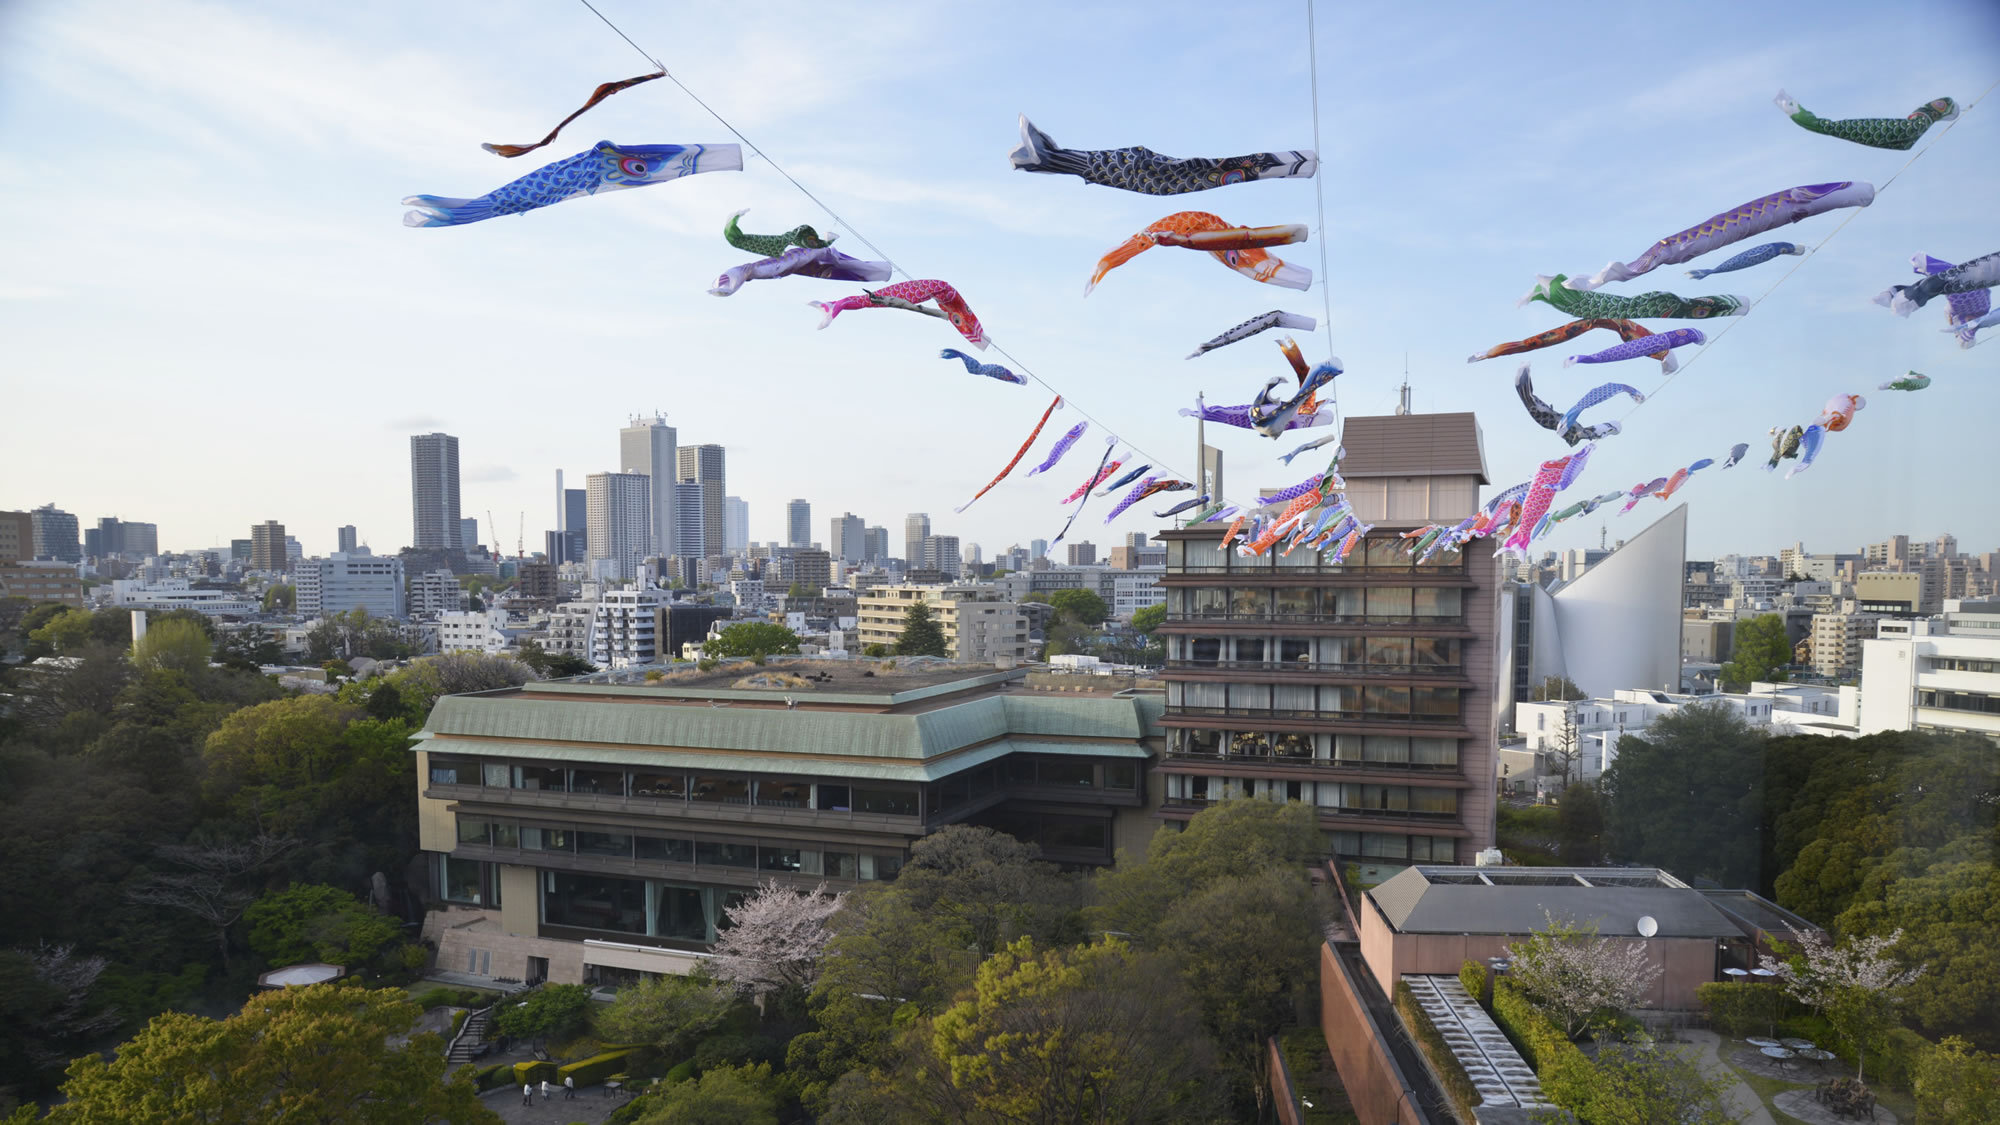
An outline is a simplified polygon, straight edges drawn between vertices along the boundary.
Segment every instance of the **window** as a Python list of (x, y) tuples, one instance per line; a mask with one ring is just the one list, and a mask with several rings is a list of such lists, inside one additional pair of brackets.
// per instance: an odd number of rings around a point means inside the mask
[(1237, 638), (1234, 643), (1235, 660), (1240, 663), (1259, 663), (1265, 660), (1265, 642), (1258, 638)]
[(576, 841), (578, 854), (620, 858), (632, 858), (632, 837), (627, 834), (609, 833), (590, 831), (578, 831)]
[(1041, 819), (1040, 841), (1044, 847), (1076, 851), (1088, 851), (1101, 854), (1108, 851), (1109, 824), (1105, 820), (1057, 816), (1046, 816)]
[(1365, 639), (1360, 637), (1326, 637), (1318, 639), (1319, 662), (1330, 665), (1361, 665), (1365, 657)]
[(1185, 592), (1190, 600), (1190, 615), (1201, 617), (1220, 617), (1228, 612), (1228, 592), (1225, 588), (1215, 587), (1202, 587)]
[(514, 788), (529, 790), (540, 790), (562, 792), (567, 790), (566, 771), (559, 767), (523, 766), (515, 768), (514, 777)]
[(758, 869), (765, 872), (786, 873), (799, 873), (801, 869), (800, 849), (794, 845), (767, 845), (758, 846)]
[(1458, 763), (1458, 741), (1454, 739), (1417, 737), (1410, 739), (1411, 753), (1410, 759), (1413, 764), (1432, 767), (1455, 767)]
[(1368, 715), (1394, 718), (1408, 717), (1411, 705), (1411, 688), (1394, 685), (1370, 685), (1364, 688), (1364, 710)]
[(1458, 718), (1460, 714), (1460, 692), (1458, 688), (1423, 687), (1410, 689), (1410, 697), (1413, 714), (1421, 720), (1432, 721), (1446, 721)]
[(907, 816), (916, 816), (918, 811), (918, 798), (915, 788), (864, 788), (856, 787), (852, 789), (854, 812)]
[(563, 829), (524, 828), (522, 832), (522, 847), (527, 850), (538, 850), (550, 852), (569, 852), (573, 850), (570, 830)]
[(511, 787), (512, 769), (505, 763), (490, 763), (483, 764), (482, 771), (484, 785), (488, 787), (505, 788)]
[(1309, 587), (1293, 588), (1287, 587), (1276, 590), (1276, 611), (1279, 615), (1302, 617), (1312, 617), (1316, 612), (1317, 601), (1315, 589)]
[(571, 791), (577, 793), (617, 796), (624, 796), (624, 775), (622, 771), (598, 769), (573, 769), (570, 774)]
[(1277, 734), (1273, 740), (1272, 752), (1275, 757), (1297, 759), (1311, 759), (1314, 755), (1314, 741), (1311, 735), (1295, 733)]
[(851, 801), (849, 787), (842, 785), (819, 784), (816, 789), (815, 808), (826, 811), (851, 811)]
[(1410, 739), (1400, 736), (1367, 735), (1362, 738), (1362, 760), (1366, 762), (1399, 765), (1407, 764), (1410, 759)]
[(516, 824), (495, 822), (491, 825), (493, 846), (508, 848), (518, 848), (520, 844), (520, 830)]
[(1412, 615), (1412, 590), (1407, 587), (1372, 587), (1367, 589), (1367, 616), (1372, 620), (1390, 622), (1406, 620)]
[(638, 859), (660, 862), (693, 863), (693, 844), (688, 839), (639, 836), (636, 840)]
[(471, 760), (433, 758), (429, 759), (430, 785), (480, 785), (480, 764)]
[(1106, 762), (1103, 766), (1104, 788), (1114, 790), (1132, 790), (1137, 788), (1138, 774), (1137, 764), (1130, 761)]
[(826, 878), (859, 879), (858, 859), (856, 853), (825, 851), (822, 854), (822, 873)]
[(697, 841), (695, 845), (696, 864), (746, 868), (754, 868), (756, 864), (756, 848), (752, 845), (702, 841)]
[(791, 808), (809, 808), (810, 783), (801, 779), (789, 778), (759, 778), (756, 783), (756, 800), (758, 805)]
[(1407, 569), (1413, 564), (1404, 551), (1404, 545), (1399, 537), (1370, 537), (1364, 540), (1364, 550), (1355, 553), (1363, 555), (1363, 559), (1368, 567)]
[(1278, 642), (1278, 660), (1287, 665), (1308, 665), (1312, 663), (1311, 650), (1312, 646), (1310, 640), (1298, 639), (1283, 639)]
[(677, 773), (635, 772), (631, 778), (632, 788), (631, 795), (635, 797), (664, 800), (684, 800), (686, 796), (686, 775)]
[(457, 819), (457, 841), (462, 844), (487, 844), (489, 840), (489, 826), (487, 822), (462, 818)]
[(746, 777), (726, 775), (694, 775), (691, 788), (691, 796), (693, 801), (745, 805), (749, 804), (749, 783)]
[(444, 900), (482, 905), (483, 865), (477, 861), (461, 859), (447, 855), (443, 857), (440, 872), (440, 893)]
[(1412, 659), (1412, 648), (1410, 639), (1405, 637), (1367, 637), (1366, 642), (1367, 664), (1378, 670), (1384, 668), (1402, 669), (1409, 665)]
[(1192, 662), (1198, 664), (1215, 665), (1220, 659), (1221, 642), (1219, 638), (1205, 637), (1189, 638), (1189, 654)]
[(1412, 812), (1439, 815), (1456, 813), (1458, 808), (1457, 791), (1450, 789), (1411, 787), (1409, 791), (1409, 807)]
[(1358, 620), (1365, 616), (1366, 589), (1358, 587), (1340, 587), (1325, 591), (1326, 597), (1323, 604), (1323, 611), (1326, 616), (1336, 620)]
[(644, 912), (645, 886), (641, 880), (545, 870), (543, 874), (543, 910), (545, 923), (554, 925), (642, 934), (647, 930)]
[(901, 871), (904, 861), (901, 855), (876, 854), (864, 854), (859, 857), (859, 878), (863, 880), (893, 881)]
[(1412, 639), (1412, 663), (1421, 668), (1453, 669), (1459, 665), (1459, 641), (1454, 638), (1439, 638), (1417, 637)]
[(1462, 611), (1462, 590), (1455, 587), (1420, 587), (1412, 591), (1416, 616), (1427, 618), (1458, 618)]
[(1267, 616), (1271, 611), (1272, 598), (1270, 590), (1253, 587), (1235, 587), (1230, 590), (1230, 614), (1240, 617), (1258, 617)]

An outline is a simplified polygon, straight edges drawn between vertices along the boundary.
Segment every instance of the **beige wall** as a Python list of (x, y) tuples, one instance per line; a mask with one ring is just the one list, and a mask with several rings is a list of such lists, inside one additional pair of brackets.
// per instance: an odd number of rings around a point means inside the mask
[(500, 868), (500, 892), (501, 906), (498, 920), (507, 933), (532, 936), (538, 934), (539, 920), (539, 889), (537, 883), (537, 870), (530, 866), (502, 864)]
[(0, 512), (0, 563), (25, 558), (33, 558), (32, 515), (26, 512)]
[(418, 780), (418, 805), (420, 848), (426, 851), (448, 853), (455, 850), (457, 842), (455, 818), (448, 810), (450, 802), (421, 796), (428, 779), (428, 756), (426, 751), (416, 751), (416, 768)]

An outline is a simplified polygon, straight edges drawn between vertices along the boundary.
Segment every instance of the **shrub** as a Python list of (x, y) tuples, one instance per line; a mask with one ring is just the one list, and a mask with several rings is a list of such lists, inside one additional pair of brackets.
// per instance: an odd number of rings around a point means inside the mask
[(448, 1042), (456, 1038), (462, 1029), (470, 1014), (468, 1010), (461, 1008), (455, 1011), (452, 1024), (449, 1033), (445, 1036)]
[(409, 943), (400, 947), (396, 952), (396, 959), (399, 966), (406, 971), (414, 973), (422, 970), (429, 964), (430, 952), (421, 944)]
[(497, 1088), (504, 1085), (519, 1084), (515, 1079), (513, 1064), (503, 1062), (475, 1070), (475, 1084), (481, 1091)]
[(1464, 1068), (1427, 1013), (1416, 1001), (1409, 985), (1399, 981), (1395, 988), (1394, 1005), (1406, 1024), (1412, 1031), (1422, 1052), (1440, 1078), (1461, 1120), (1471, 1120), (1475, 1118), (1474, 1108), (1483, 1101)]
[(690, 1058), (670, 1068), (665, 1076), (666, 1084), (674, 1084), (695, 1079), (697, 1072), (697, 1066), (694, 1059)]
[(1914, 1085), (1920, 1121), (2000, 1121), (2000, 1058), (1973, 1049), (1966, 1040), (1953, 1036), (1923, 1054), (1917, 1065)]
[(513, 1084), (535, 1084), (546, 1079), (552, 1083), (558, 1081), (556, 1063), (544, 1060), (527, 1060), (514, 1063), (512, 1067), (513, 1071)]
[(698, 1046), (691, 1060), (698, 1071), (706, 1071), (717, 1067), (781, 1061), (784, 1055), (783, 1047), (775, 1040), (765, 1035), (724, 1034), (709, 1037)]
[(560, 1066), (557, 1070), (559, 1085), (562, 1078), (574, 1078), (577, 1088), (598, 1084), (614, 1074), (623, 1073), (632, 1051), (628, 1049), (608, 1052)]
[(1736, 1038), (1766, 1034), (1771, 1028), (1774, 1012), (1782, 1015), (1787, 1005), (1782, 985), (1774, 983), (1745, 983), (1718, 982), (1699, 985), (1696, 995), (1713, 1029), (1727, 1037)]
[(1486, 981), (1489, 970), (1486, 966), (1476, 961), (1468, 959), (1463, 962), (1458, 975), (1459, 981), (1476, 1003), (1481, 1001), (1485, 994)]
[(1511, 980), (1502, 979), (1495, 982), (1492, 1016), (1537, 1074), (1545, 1094), (1558, 1105), (1578, 1111), (1589, 1103), (1594, 1093), (1595, 1075), (1589, 1061), (1548, 1016), (1527, 999)]

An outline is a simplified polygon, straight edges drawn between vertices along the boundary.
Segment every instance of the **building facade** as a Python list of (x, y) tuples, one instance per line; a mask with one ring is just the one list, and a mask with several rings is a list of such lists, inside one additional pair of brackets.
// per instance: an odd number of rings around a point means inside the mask
[(337, 528), (337, 552), (343, 554), (352, 554), (357, 553), (359, 545), (358, 532), (354, 525), (345, 525)]
[(726, 479), (725, 448), (715, 444), (681, 447), (678, 451), (678, 481), (698, 483), (702, 518), (701, 548), (697, 551), (683, 549), (679, 553), (688, 557), (710, 558), (724, 555)]
[(656, 414), (651, 420), (635, 414), (619, 433), (620, 473), (646, 476), (650, 480), (649, 501), (650, 506), (649, 525), (651, 536), (645, 554), (665, 557), (677, 553), (674, 537), (677, 526), (677, 494), (672, 485), (680, 479), (677, 431)]
[(432, 616), (463, 610), (469, 602), (469, 596), (452, 571), (439, 569), (413, 576), (409, 579), (405, 610), (411, 616)]
[(864, 520), (850, 512), (834, 518), (830, 521), (830, 535), (827, 548), (829, 554), (843, 562), (851, 565), (860, 563), (867, 558), (866, 537), (866, 525)]
[(913, 569), (925, 566), (924, 559), (924, 540), (931, 536), (931, 521), (927, 513), (911, 513), (906, 516), (904, 532), (905, 560), (908, 567)]
[(337, 553), (328, 557), (302, 560), (295, 569), (296, 612), (305, 617), (329, 616), (360, 609), (373, 617), (401, 619), (409, 615), (402, 558), (394, 556), (348, 555)]
[(1875, 636), (1877, 622), (1881, 619), (1877, 615), (1858, 613), (1818, 613), (1813, 616), (1811, 628), (1811, 664), (1816, 674), (1833, 679), (1850, 679), (1858, 676), (1861, 664), (1862, 642)]
[(24, 559), (32, 561), (34, 557), (34, 518), (29, 512), (0, 512), (0, 563), (16, 562)]
[(725, 498), (725, 524), (724, 547), (727, 552), (733, 555), (747, 552), (749, 545), (748, 525), (749, 521), (748, 503), (740, 498), (731, 496)]
[(629, 581), (635, 574), (639, 564), (652, 552), (650, 478), (643, 473), (597, 473), (587, 476), (588, 557), (594, 564), (601, 560), (607, 564), (610, 577)]
[(284, 525), (274, 520), (268, 520), (251, 528), (251, 548), (248, 566), (250, 570), (271, 573), (284, 573), (289, 567), (289, 547)]
[(436, 431), (426, 435), (412, 435), (410, 439), (413, 518), (412, 548), (419, 550), (457, 550), (466, 546), (461, 537), (460, 473), (458, 438)]
[(1876, 638), (1862, 642), (1861, 734), (1917, 729), (1971, 732), (2000, 742), (2000, 606), (1989, 602), (1966, 607), (1954, 602), (1939, 618), (1880, 621)]
[(662, 659), (658, 621), (664, 601), (656, 592), (648, 590), (622, 589), (607, 592), (592, 606), (592, 624), (589, 638), (590, 650), (586, 659), (602, 668), (614, 669), (656, 663)]
[(1493, 842), (1497, 675), (1498, 578), (1487, 538), (1418, 565), (1397, 533), (1433, 522), (1454, 523), (1475, 511), (1485, 472), (1477, 425), (1470, 413), (1350, 418), (1343, 435), (1348, 499), (1360, 520), (1376, 528), (1338, 565), (1306, 551), (1250, 557), (1221, 549), (1222, 527), (1202, 525), (1167, 531), (1166, 622), (1167, 737), (1165, 818), (1185, 819), (1225, 796), (1248, 795), (1313, 804), (1334, 854), (1380, 862), (1462, 863)]
[(1022, 672), (880, 670), (829, 661), (814, 665), (817, 693), (733, 689), (741, 671), (651, 685), (559, 681), (438, 701), (417, 750), (421, 845), (429, 853), (438, 907), (424, 923), (442, 968), (521, 980), (587, 981), (595, 969), (683, 973), (714, 940), (726, 909), (767, 879), (794, 886), (845, 889), (896, 878), (914, 841), (950, 823), (986, 824), (1038, 843), (1048, 859), (1071, 864), (1107, 864), (1119, 849), (1142, 851), (1156, 823), (1147, 814), (1145, 766), (1158, 744), (1158, 697), (1037, 693), (1024, 687)]
[(51, 503), (35, 509), (31, 513), (32, 558), (75, 563), (83, 560), (78, 519), (72, 514), (58, 509)]
[(878, 644), (893, 650), (902, 635), (905, 618), (912, 605), (921, 602), (929, 606), (944, 635), (952, 659), (961, 662), (1009, 666), (1030, 659), (1034, 651), (1028, 619), (1021, 606), (992, 598), (992, 587), (976, 586), (888, 586), (856, 598), (858, 640), (863, 647)]
[(0, 560), (0, 597), (22, 598), (32, 603), (50, 602), (80, 608), (84, 606), (84, 587), (75, 565), (56, 561)]

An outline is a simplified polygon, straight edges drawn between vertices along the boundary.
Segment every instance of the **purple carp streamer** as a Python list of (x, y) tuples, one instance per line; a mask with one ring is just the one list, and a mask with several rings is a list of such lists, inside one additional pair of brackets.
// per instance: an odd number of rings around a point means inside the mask
[(1053, 468), (1080, 438), (1090, 425), (1086, 420), (1075, 425), (1052, 445), (1043, 462), (1028, 472), (1025, 476), (1032, 477)]
[(1144, 464), (1131, 469), (1099, 490), (1096, 494), (1101, 497), (1119, 489), (1137, 479), (1153, 467), (1149, 464)]
[[(1200, 404), (1195, 408), (1179, 408), (1178, 415), (1189, 417), (1197, 417), (1209, 422), (1247, 429), (1255, 429), (1257, 424), (1251, 417), (1252, 404), (1232, 406), (1214, 406)], [(1312, 413), (1298, 413), (1282, 428), (1288, 430), (1318, 427), (1331, 424), (1333, 419), (1330, 411), (1316, 411)]]
[(1631, 280), (1663, 265), (1682, 263), (1736, 242), (1833, 209), (1868, 206), (1874, 199), (1874, 187), (1866, 182), (1842, 181), (1818, 184), (1802, 185), (1763, 196), (1711, 217), (1698, 224), (1662, 238), (1632, 263), (1611, 262), (1594, 276), (1570, 282), (1570, 288), (1581, 291), (1594, 290), (1609, 282)]
[(567, 116), (540, 141), (526, 145), (496, 144), (487, 143), (480, 146), (486, 151), (507, 158), (517, 157), (544, 147), (552, 142), (567, 125), (607, 98), (626, 89), (667, 76), (664, 70), (655, 73), (599, 84), (581, 107)]
[(1893, 150), (1908, 150), (1935, 123), (1953, 120), (1960, 113), (1956, 103), (1949, 97), (1938, 98), (1919, 107), (1904, 118), (1863, 118), (1832, 120), (1820, 118), (1804, 108), (1781, 89), (1772, 100), (1795, 123), (1808, 130), (1871, 147)]
[(1807, 250), (1792, 243), (1779, 241), (1765, 244), (1731, 257), (1716, 267), (1685, 271), (1688, 277), (1699, 279), (1718, 273), (1738, 271), (1785, 255), (1804, 256)]
[(1201, 344), (1186, 358), (1192, 359), (1208, 352), (1243, 340), (1272, 328), (1282, 328), (1300, 331), (1315, 331), (1318, 321), (1312, 317), (1273, 310), (1241, 323)]
[(1267, 496), (1260, 498), (1259, 506), (1270, 506), (1288, 503), (1302, 496), (1319, 491), (1326, 474), (1317, 473), (1292, 486), (1287, 487)]
[(1631, 397), (1635, 404), (1645, 402), (1645, 395), (1634, 387), (1619, 383), (1606, 383), (1590, 390), (1565, 412), (1561, 422), (1564, 429), (1574, 426), (1583, 411), (1623, 394)]
[(1106, 446), (1096, 473), (1071, 499), (1083, 496), (1083, 503), (1078, 505), (1057, 535), (1051, 541), (1051, 546), (1061, 543), (1088, 502), (1087, 491), (1116, 469), (1116, 463), (1109, 460), (1117, 442), (1114, 437)]
[[(1180, 513), (1210, 502), (1210, 497), (1205, 494), (1177, 504), (1162, 512), (1154, 513), (1155, 518), (1163, 519), (1170, 518)], [(1190, 522), (1194, 522), (1191, 518)]]
[(403, 198), (403, 205), (415, 208), (403, 215), (404, 226), (437, 227), (468, 224), (500, 216), (519, 214), (577, 197), (648, 186), (706, 172), (742, 170), (741, 149), (736, 145), (621, 145), (601, 140), (594, 148), (543, 167), (480, 197), (463, 198), (414, 195)]
[(719, 276), (715, 287), (707, 291), (713, 296), (730, 296), (751, 280), (767, 280), (796, 275), (841, 281), (872, 282), (889, 280), (893, 266), (888, 262), (857, 259), (832, 248), (801, 248), (789, 250), (780, 255), (732, 267)]
[(1707, 338), (1699, 329), (1677, 328), (1663, 333), (1621, 343), (1589, 355), (1571, 355), (1564, 360), (1564, 366), (1572, 366), (1578, 363), (1593, 364), (1615, 362), (1654, 355), (1660, 347), (1672, 348), (1705, 343)]
[[(1615, 331), (1625, 342), (1652, 335), (1650, 330), (1629, 320), (1609, 318), (1593, 318), (1574, 321), (1521, 340), (1504, 343), (1468, 357), (1468, 363), (1550, 347), (1573, 339), (1591, 330), (1601, 328)], [(1663, 373), (1672, 374), (1679, 364), (1668, 349), (1650, 355), (1661, 362)]]
[[(1948, 294), (1947, 326), (1954, 327), (1970, 324), (1985, 317), (1991, 309), (1991, 295), (1988, 289), (1976, 289), (1968, 292)], [(1912, 257), (1913, 268), (1917, 274), (1927, 276), (1943, 273), (1954, 268), (1954, 264), (1922, 253)]]
[(955, 349), (941, 349), (940, 359), (956, 359), (962, 362), (969, 373), (983, 376), (993, 379), (1018, 385), (1027, 385), (1027, 379), (1001, 365), (981, 363), (974, 357)]
[(1725, 469), (1735, 466), (1747, 453), (1750, 446), (1746, 443), (1737, 443), (1731, 447), (1728, 455), (1721, 464), (1720, 468)]
[(1108, 524), (1119, 515), (1134, 504), (1145, 494), (1147, 488), (1155, 483), (1159, 479), (1155, 477), (1147, 477), (1136, 485), (1123, 497), (1118, 501), (1104, 519), (1103, 523)]
[(1058, 395), (1051, 403), (1016, 453), (993, 480), (965, 504), (953, 509), (958, 513), (962, 513), (1008, 476), (1026, 454), (1055, 410), (1062, 405), (1062, 398)]
[(1148, 195), (1175, 195), (1261, 179), (1310, 178), (1316, 173), (1318, 159), (1312, 150), (1269, 152), (1222, 158), (1170, 158), (1139, 145), (1111, 150), (1073, 150), (1063, 148), (1021, 114), (1019, 121), (1022, 144), (1008, 155), (1011, 166), (1020, 171), (1074, 175), (1090, 183)]
[(1937, 296), (1968, 293), (1989, 288), (2000, 283), (2000, 252), (1982, 256), (1926, 277), (1921, 281), (1911, 286), (1894, 286), (1875, 297), (1875, 303), (1888, 307), (1899, 316), (1905, 317)]

